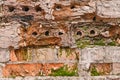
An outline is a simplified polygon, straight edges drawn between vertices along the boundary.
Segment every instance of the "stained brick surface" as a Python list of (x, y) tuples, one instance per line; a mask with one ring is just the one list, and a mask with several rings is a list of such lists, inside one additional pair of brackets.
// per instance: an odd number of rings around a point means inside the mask
[[(3, 68), (2, 72), (3, 70), (3, 75), (4, 77), (8, 77), (23, 76), (42, 76), (55, 75), (54, 72), (56, 70), (58, 70), (63, 67), (70, 71), (74, 69), (74, 70), (78, 70), (76, 68), (76, 64), (69, 64), (57, 63), (53, 63), (47, 64), (49, 63), (44, 64), (36, 63), (30, 63), (24, 64), (26, 63), (23, 63), (19, 64), (8, 64), (4, 67)], [(61, 70), (61, 74), (60, 72), (59, 75), (65, 74), (64, 73), (63, 74)], [(56, 76), (58, 76), (57, 73)], [(76, 73), (77, 75), (77, 72)]]

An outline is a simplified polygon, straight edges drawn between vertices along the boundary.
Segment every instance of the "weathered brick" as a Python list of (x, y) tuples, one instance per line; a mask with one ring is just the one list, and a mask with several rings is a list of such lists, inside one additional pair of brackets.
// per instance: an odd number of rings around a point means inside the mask
[(11, 49), (10, 52), (11, 52), (10, 55), (10, 60), (13, 61), (27, 61), (38, 62), (36, 61), (43, 62), (58, 62), (56, 61), (61, 62), (67, 62), (65, 61), (69, 62), (74, 61), (72, 62), (80, 60), (79, 59), (80, 50), (78, 49), (64, 48), (59, 48), (59, 49), (52, 47), (54, 48), (50, 47), (52, 48), (27, 48), (15, 49), (17, 50)]
[[(44, 1), (39, 0), (37, 1), (28, 1), (30, 0), (24, 1), (16, 1), (6, 0), (3, 5), (4, 10), (3, 11), (5, 16), (10, 19), (15, 18), (13, 19), (18, 19), (22, 20), (24, 18), (23, 16), (29, 15), (33, 17), (24, 21), (28, 21), (33, 20), (47, 20), (45, 19), (50, 20), (77, 20), (75, 19), (82, 21), (93, 21), (93, 19), (95, 15), (95, 1), (89, 1), (91, 0), (83, 1), (76, 0), (74, 1), (69, 0), (67, 1), (55, 0), (51, 2), (51, 1), (48, 0)], [(17, 5), (16, 3), (17, 2)]]
[(20, 42), (21, 45), (19, 46), (23, 47), (26, 46), (24, 47), (35, 46), (42, 46), (55, 45), (63, 47), (69, 47), (73, 45), (74, 43), (74, 39), (72, 39), (71, 35), (68, 33), (70, 33), (70, 29), (68, 24), (61, 23), (55, 24), (57, 23), (53, 23), (50, 25), (37, 22), (32, 22), (30, 26), (27, 27), (29, 28), (21, 28), (21, 35), (20, 35), (22, 38)]
[(113, 63), (112, 74), (116, 75), (120, 75), (120, 63)]
[(0, 48), (0, 60), (1, 58), (0, 62), (8, 62), (10, 59), (10, 53), (8, 49), (4, 49)]
[(104, 76), (95, 76), (90, 78), (92, 80), (106, 80), (106, 77)]
[(91, 64), (89, 70), (91, 74), (91, 76), (96, 76), (105, 75), (109, 75), (112, 70), (112, 64), (110, 63), (93, 63), (95, 64)]
[(120, 11), (119, 13), (120, 9), (119, 11), (120, 6), (119, 2), (120, 4), (120, 1), (119, 0), (113, 1), (115, 0), (98, 0), (97, 3), (97, 15), (101, 17), (108, 18), (120, 18), (119, 14), (120, 16)]
[(3, 77), (2, 70), (5, 65), (5, 64), (0, 63), (0, 78)]
[[(15, 61), (13, 60), (12, 59), (14, 59), (18, 61), (27, 61), (38, 62), (36, 61), (43, 62), (49, 62), (54, 61), (57, 57), (56, 53), (57, 55), (57, 50), (53, 48), (20, 48), (22, 49), (17, 49), (12, 52), (11, 53), (12, 56), (11, 56), (11, 61)], [(15, 55), (12, 55), (13, 54)]]
[(120, 60), (119, 55), (120, 57), (119, 51), (120, 53), (120, 48), (118, 47), (95, 47), (93, 48), (86, 48), (82, 50), (81, 55), (82, 53), (81, 57), (81, 61), (84, 62), (91, 63), (92, 62), (96, 63), (101, 62), (109, 62), (107, 63), (112, 62), (119, 62)]
[(120, 47), (106, 47), (105, 50), (105, 54), (104, 61), (111, 62), (120, 62), (120, 57), (119, 59), (120, 55)]
[(120, 80), (120, 76), (108, 76), (107, 75), (106, 80)]
[(75, 61), (79, 60), (79, 57), (80, 51), (76, 49), (66, 48), (62, 48), (58, 49), (58, 60), (61, 61)]
[(0, 80), (84, 80), (84, 78), (74, 77), (61, 77), (63, 76), (57, 77), (45, 76), (41, 77), (37, 76), (36, 77), (28, 76), (27, 77), (23, 77), (9, 78), (0, 78)]
[[(119, 2), (120, 4), (120, 1), (118, 0), (113, 1), (115, 0), (97, 0), (97, 5), (96, 3), (97, 11), (96, 9), (97, 13), (97, 20), (108, 21), (106, 22), (113, 21), (115, 22), (118, 21), (119, 22), (119, 19), (117, 18), (120, 18), (119, 14), (120, 16), (120, 9), (119, 11), (120, 6)], [(113, 19), (114, 20), (112, 20), (112, 19)], [(117, 19), (118, 19), (118, 20), (117, 20)]]
[(53, 14), (52, 15), (54, 16), (55, 20), (74, 20), (79, 19), (81, 21), (93, 21), (93, 19), (95, 15), (95, 1), (90, 2), (92, 1), (81, 1), (77, 0), (73, 1), (67, 0), (69, 1), (62, 1), (56, 2), (53, 8), (55, 8), (53, 10)]
[(95, 47), (93, 48), (88, 48), (82, 49), (81, 56), (80, 54), (81, 59), (80, 62), (85, 62), (89, 63), (94, 62), (103, 62), (104, 60), (105, 53), (104, 50), (105, 52), (104, 47)]
[(50, 75), (51, 76), (71, 76), (69, 75), (73, 76), (77, 75), (77, 65), (75, 64), (70, 64), (56, 63), (47, 63), (43, 64), (37, 63), (25, 63), (27, 64), (23, 63), (19, 63), (21, 64), (6, 64), (5, 68), (4, 66), (2, 70), (4, 71), (2, 72), (4, 77), (9, 77), (24, 76), (46, 76)]
[(1, 23), (0, 26), (1, 26), (0, 29), (0, 47), (3, 48), (8, 48), (9, 46), (13, 46), (14, 48), (18, 48), (19, 47), (18, 43), (20, 40), (20, 38), (18, 34), (19, 34), (19, 27), (22, 25), (18, 23), (19, 22), (13, 21), (11, 22), (5, 23)]

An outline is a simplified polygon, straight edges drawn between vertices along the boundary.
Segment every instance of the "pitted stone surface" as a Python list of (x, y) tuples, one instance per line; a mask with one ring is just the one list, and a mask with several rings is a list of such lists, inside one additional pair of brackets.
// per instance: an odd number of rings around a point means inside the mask
[(97, 14), (99, 17), (106, 18), (120, 18), (120, 8), (119, 10), (120, 6), (120, 0), (97, 0)]
[(105, 61), (110, 62), (120, 62), (120, 57), (119, 59), (120, 55), (120, 47), (106, 47), (105, 50)]
[(11, 22), (9, 23), (4, 23), (0, 24), (1, 28), (0, 26), (0, 47), (3, 48), (7, 48), (11, 46), (15, 47), (13, 48), (18, 48), (19, 44), (18, 46), (19, 39), (20, 41), (19, 32), (19, 28), (21, 25), (19, 23), (15, 22)]
[(1, 58), (0, 62), (8, 62), (9, 61), (9, 57), (10, 53), (8, 49), (4, 49), (0, 48), (0, 60)]
[(93, 63), (91, 62), (95, 63), (104, 62), (109, 62), (107, 63), (112, 62), (120, 62), (119, 56), (120, 58), (119, 54), (120, 56), (120, 48), (118, 47), (95, 47), (93, 48), (86, 48), (82, 50), (81, 59), (82, 62), (89, 63)]
[(105, 52), (104, 51), (104, 47), (95, 47), (93, 48), (87, 48), (83, 49), (81, 53), (83, 53), (79, 56), (81, 56), (81, 61), (79, 62), (85, 62), (89, 63), (94, 62), (103, 62), (104, 60)]

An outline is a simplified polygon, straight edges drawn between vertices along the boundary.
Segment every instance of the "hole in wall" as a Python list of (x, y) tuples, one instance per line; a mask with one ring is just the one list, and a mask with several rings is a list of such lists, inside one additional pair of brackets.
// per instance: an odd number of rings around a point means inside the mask
[(96, 16), (94, 16), (93, 19), (93, 21), (96, 21)]
[(29, 7), (28, 6), (24, 6), (23, 5), (22, 10), (27, 12), (28, 10), (29, 12)]
[(42, 11), (42, 9), (43, 8), (39, 7), (39, 5), (35, 7), (36, 12)]
[(59, 32), (58, 35), (63, 35), (63, 32)]
[(9, 12), (12, 12), (16, 9), (12, 6), (9, 6), (8, 8)]
[(32, 34), (33, 36), (37, 36), (37, 32), (33, 32)]
[(82, 36), (82, 32), (81, 31), (77, 31), (76, 35)]
[(45, 34), (47, 36), (49, 36), (49, 31), (46, 31)]
[(50, 3), (46, 3), (47, 7), (49, 4)]
[(40, 1), (38, 0), (31, 0), (34, 2)]
[(57, 10), (61, 10), (62, 9), (61, 5), (56, 5), (55, 8)]
[(92, 34), (95, 34), (95, 32), (96, 31), (92, 30), (91, 29), (90, 34), (94, 35)]
[(71, 5), (70, 8), (73, 9), (75, 8), (75, 5)]

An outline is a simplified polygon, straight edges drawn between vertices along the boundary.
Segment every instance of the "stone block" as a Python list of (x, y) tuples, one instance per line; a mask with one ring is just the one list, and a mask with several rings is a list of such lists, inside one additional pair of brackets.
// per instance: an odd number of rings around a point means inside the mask
[(120, 1), (118, 0), (113, 1), (115, 0), (98, 0), (97, 3), (96, 7), (97, 5), (97, 15), (104, 18), (120, 18), (119, 14), (120, 16), (120, 9), (119, 11), (120, 5)]
[(104, 47), (95, 47), (93, 48), (88, 48), (82, 49), (80, 57), (81, 57), (80, 63), (81, 62), (89, 63), (93, 62), (97, 63), (98, 62), (103, 62), (104, 60), (105, 52)]
[(72, 38), (70, 34), (70, 29), (68, 24), (62, 23), (57, 23), (59, 24), (54, 23), (52, 24), (51, 22), (51, 25), (47, 24), (45, 24), (37, 22), (33, 22), (30, 26), (27, 27), (29, 28), (22, 28), (21, 31), (21, 36), (22, 38), (20, 42), (21, 46), (21, 47), (32, 46), (44, 46), (53, 45), (57, 45), (63, 47), (69, 47), (73, 45), (75, 41)]
[(105, 54), (104, 61), (109, 62), (120, 62), (120, 57), (119, 59), (120, 55), (120, 47), (106, 47), (105, 50)]
[(119, 55), (120, 51), (120, 48), (118, 47), (107, 47), (103, 46), (105, 47), (98, 47), (88, 48), (82, 49), (81, 56), (81, 62), (92, 63), (90, 62), (95, 63), (99, 63), (103, 62), (108, 63), (115, 62), (119, 62), (120, 60), (119, 59), (120, 53)]
[(112, 72), (113, 75), (120, 75), (120, 63), (113, 63), (113, 67)]
[(13, 21), (11, 22), (5, 23), (1, 23), (0, 26), (1, 26), (0, 29), (0, 47), (3, 48), (7, 48), (11, 46), (15, 47), (13, 48), (18, 48), (19, 47), (18, 44), (20, 40), (19, 31), (19, 27), (22, 25), (18, 23), (19, 22)]
[[(57, 50), (52, 48), (38, 48), (40, 49), (36, 48), (20, 48), (22, 49), (14, 50), (16, 58), (17, 58), (17, 61), (27, 61), (38, 62), (36, 61), (41, 62), (50, 62), (56, 60), (57, 55), (55, 54), (57, 54)], [(11, 54), (13, 54), (12, 51)], [(11, 58), (12, 60), (12, 57)]]
[(10, 59), (10, 53), (8, 49), (6, 49), (0, 48), (0, 62), (8, 62)]
[[(95, 19), (109, 22), (110, 21), (119, 22), (119, 19), (117, 18), (120, 18), (120, 9), (119, 11), (120, 5), (120, 1), (118, 0), (113, 1), (115, 0), (99, 0), (95, 1), (97, 2), (96, 6), (97, 8), (96, 12), (97, 10), (97, 18)], [(112, 19), (113, 19), (113, 20), (112, 21)]]
[(59, 61), (69, 61), (67, 62), (72, 61), (79, 61), (79, 58), (80, 50), (78, 49), (64, 48), (59, 48), (58, 51), (58, 56), (57, 54), (58, 60)]

